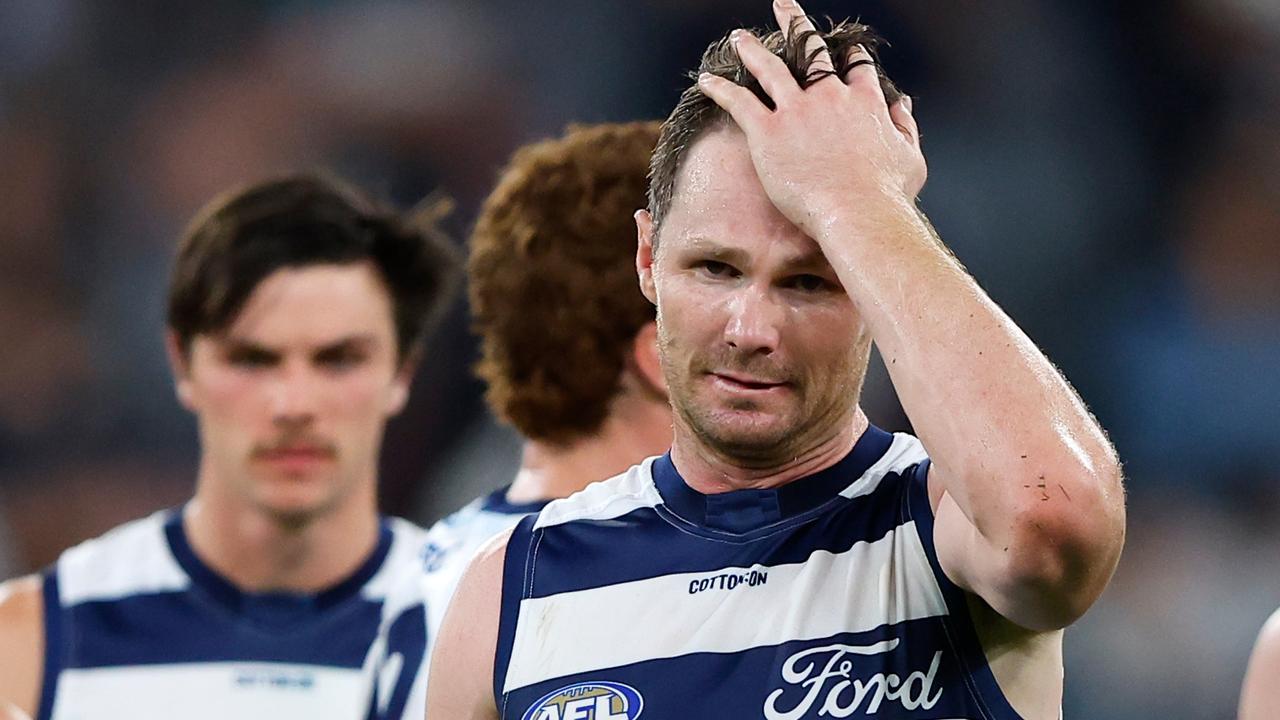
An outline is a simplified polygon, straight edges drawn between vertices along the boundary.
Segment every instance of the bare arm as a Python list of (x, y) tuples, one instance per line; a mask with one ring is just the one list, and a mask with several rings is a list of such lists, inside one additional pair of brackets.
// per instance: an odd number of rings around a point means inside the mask
[(468, 720), (498, 720), (499, 714), (492, 695), (500, 610), (504, 559), (511, 530), (492, 538), (477, 554), (462, 577), (450, 602), (432, 653), (428, 683), (426, 717), (431, 719)]
[[(44, 663), (43, 597), (41, 579), (31, 576), (0, 584), (0, 718), (6, 717), (5, 712), (9, 711), (9, 717), (21, 718), (25, 715), (35, 715), (39, 701)], [(6, 701), (14, 707), (6, 709)], [(23, 714), (14, 714), (14, 709)]]
[[(887, 106), (873, 65), (855, 66), (844, 80), (826, 78), (801, 91), (781, 62), (746, 32), (737, 39), (738, 53), (778, 106), (772, 113), (746, 89), (719, 78), (702, 80), (702, 89), (728, 111), (745, 133), (761, 183), (778, 209), (819, 244), (883, 355), (899, 397), (933, 460), (929, 482), (937, 514), (935, 538), (944, 572), (959, 585), (975, 593), (1010, 621), (1036, 631), (1063, 627), (1081, 615), (1099, 595), (1113, 573), (1123, 541), (1124, 512), (1120, 465), (1105, 435), (1065, 379), (1015, 323), (985, 293), (942, 244), (913, 201), (926, 171), (909, 105)], [(775, 2), (775, 11), (785, 28), (800, 8)]]
[(1280, 708), (1280, 611), (1276, 611), (1263, 627), (1253, 651), (1244, 680), (1239, 709), (1239, 720), (1267, 720), (1275, 717), (1276, 708)]
[(30, 720), (30, 716), (25, 713), (16, 706), (0, 700), (0, 720)]

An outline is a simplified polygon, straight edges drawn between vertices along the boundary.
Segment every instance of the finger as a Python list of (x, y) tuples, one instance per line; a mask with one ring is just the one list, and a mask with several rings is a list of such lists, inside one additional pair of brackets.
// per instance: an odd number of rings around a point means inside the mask
[(883, 89), (881, 85), (877, 63), (865, 46), (859, 44), (851, 47), (848, 52), (846, 70), (843, 79), (846, 85), (856, 88), (863, 88), (869, 91), (873, 88), (880, 97), (884, 98)]
[(698, 86), (702, 92), (730, 115), (739, 127), (750, 134), (770, 112), (750, 90), (727, 79), (708, 73), (702, 73), (698, 79)]
[(824, 70), (834, 73), (834, 64), (826, 44), (814, 25), (795, 0), (773, 0), (773, 11), (785, 38), (790, 39), (793, 33), (811, 33), (805, 47), (805, 57), (815, 56), (809, 67), (810, 72)]
[(759, 39), (749, 32), (736, 29), (729, 37), (744, 65), (777, 106), (788, 97), (800, 93), (801, 89), (782, 59), (767, 49)]
[(912, 99), (905, 94), (900, 97), (898, 101), (889, 106), (889, 115), (893, 123), (906, 140), (916, 147), (920, 147), (920, 139), (918, 126), (912, 112)]

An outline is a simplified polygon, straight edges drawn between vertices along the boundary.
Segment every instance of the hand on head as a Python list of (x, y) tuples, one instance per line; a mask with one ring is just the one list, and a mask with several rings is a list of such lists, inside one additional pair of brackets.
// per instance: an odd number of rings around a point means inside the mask
[(830, 48), (800, 7), (790, 0), (775, 0), (773, 8), (782, 30), (790, 38), (797, 34), (806, 39), (805, 57), (813, 57), (808, 76), (827, 74), (804, 86), (796, 81), (785, 62), (748, 31), (737, 30), (730, 38), (742, 61), (776, 106), (771, 110), (748, 89), (722, 77), (706, 74), (699, 76), (700, 89), (733, 117), (746, 136), (757, 174), (771, 201), (795, 224), (813, 237), (816, 223), (836, 209), (847, 206), (852, 195), (873, 203), (878, 198), (913, 201), (928, 174), (908, 96), (888, 105), (873, 58), (861, 45), (851, 50), (849, 70), (842, 79), (836, 76)]

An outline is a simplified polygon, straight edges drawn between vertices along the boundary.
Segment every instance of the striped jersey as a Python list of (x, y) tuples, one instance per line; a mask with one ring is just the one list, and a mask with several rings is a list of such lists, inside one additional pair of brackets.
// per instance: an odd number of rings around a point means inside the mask
[(969, 616), (965, 594), (941, 572), (933, 543), (933, 519), (926, 484), (929, 461), (917, 438), (871, 427), (839, 463), (779, 488), (704, 495), (686, 485), (668, 455), (648, 460), (617, 477), (550, 505), (515, 528), (506, 552), (494, 682), (495, 698), (502, 720), (674, 720), (688, 718), (763, 718), (767, 720), (861, 717), (927, 720), (960, 719), (1019, 720), (994, 679)]
[(509, 529), (525, 516), (540, 511), (549, 500), (517, 504), (506, 501), (507, 486), (476, 500), (436, 523), (428, 533), (420, 563), (402, 568), (387, 599), (377, 640), (370, 650), (370, 661), (376, 680), (366, 716), (367, 720), (421, 720), (425, 713), (425, 695), (430, 653), (449, 602), (468, 563), (484, 543), (495, 535)]
[(287, 717), (346, 720), (360, 715), (371, 683), (363, 663), (376, 634), (386, 593), (398, 566), (416, 565), (425, 531), (403, 520), (383, 519), (375, 551), (351, 577), (318, 594), (242, 592), (203, 563), (192, 550), (182, 526), (181, 511), (170, 510), (120, 526), (101, 537), (66, 551), (44, 576), (46, 663), (38, 720), (169, 720), (276, 719)]

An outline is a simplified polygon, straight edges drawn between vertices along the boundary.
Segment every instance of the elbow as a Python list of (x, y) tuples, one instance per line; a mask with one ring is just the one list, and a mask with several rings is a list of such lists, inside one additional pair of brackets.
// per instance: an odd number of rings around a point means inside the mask
[(1015, 595), (1023, 599), (1017, 605), (1027, 608), (1027, 617), (1016, 619), (1032, 630), (1053, 630), (1068, 626), (1084, 615), (1106, 588), (1117, 566), (1125, 538), (1125, 509), (1116, 467), (1115, 485), (1100, 477), (1089, 485), (1097, 491), (1073, 494), (1070, 500), (1060, 493), (1061, 500), (1034, 500), (1016, 514), (1005, 574)]

